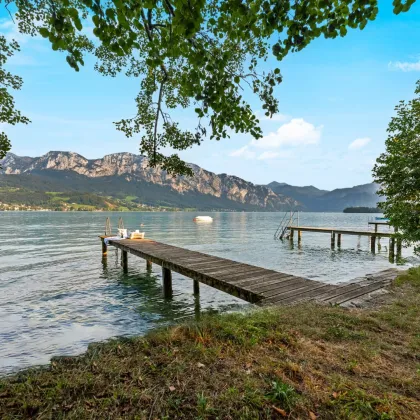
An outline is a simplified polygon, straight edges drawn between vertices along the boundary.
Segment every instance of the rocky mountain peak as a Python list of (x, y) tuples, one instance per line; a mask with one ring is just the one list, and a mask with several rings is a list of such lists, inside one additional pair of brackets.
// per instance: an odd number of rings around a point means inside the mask
[(194, 174), (192, 177), (181, 176), (173, 177), (158, 167), (153, 168), (149, 166), (147, 157), (126, 152), (109, 154), (99, 159), (88, 159), (74, 152), (52, 151), (38, 158), (21, 158), (9, 153), (3, 163), (5, 174), (47, 173), (53, 173), (59, 171), (73, 172), (89, 178), (108, 179), (112, 177), (123, 177), (125, 181), (139, 183), (144, 182), (161, 186), (179, 194), (198, 194), (209, 195), (217, 198), (267, 210), (277, 210), (288, 209), (292, 206), (298, 206), (297, 202), (289, 197), (273, 192), (269, 187), (255, 185), (236, 176), (224, 174), (218, 175), (191, 163)]

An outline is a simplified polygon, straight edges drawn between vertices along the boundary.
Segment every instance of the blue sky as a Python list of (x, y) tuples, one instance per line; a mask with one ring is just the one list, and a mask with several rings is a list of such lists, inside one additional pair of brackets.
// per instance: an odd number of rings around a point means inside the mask
[[(346, 37), (333, 40), (318, 39), (301, 52), (290, 55), (279, 65), (284, 79), (276, 91), (280, 104), (280, 113), (271, 120), (262, 119), (261, 123), (265, 137), (257, 143), (248, 135), (235, 135), (223, 141), (206, 141), (202, 145), (181, 153), (181, 157), (214, 172), (236, 175), (255, 183), (264, 184), (275, 180), (295, 185), (314, 185), (320, 188), (331, 189), (371, 182), (371, 169), (376, 158), (383, 151), (387, 125), (399, 100), (413, 98), (416, 80), (420, 79), (420, 2), (415, 3), (409, 13), (396, 16), (392, 14), (392, 0), (380, 1), (380, 12), (376, 21), (370, 22), (363, 31), (350, 31)], [(110, 153), (124, 151), (138, 153), (138, 138), (128, 139), (116, 130), (112, 122), (133, 115), (139, 81), (121, 76), (117, 78), (105, 78), (94, 72), (91, 59), (78, 74), (66, 64), (64, 54), (53, 52), (46, 40), (23, 37), (18, 33), (2, 7), (0, 11), (0, 31), (21, 42), (22, 52), (12, 59), (8, 69), (24, 78), (24, 88), (16, 94), (17, 106), (33, 121), (29, 126), (1, 127), (11, 137), (13, 145), (12, 151), (18, 155), (39, 156), (51, 150), (65, 150), (77, 152), (88, 158), (97, 158)], [(194, 111), (178, 111), (174, 116), (186, 127), (193, 127), (195, 123)], [(256, 113), (261, 111), (257, 100), (251, 98), (251, 104)], [(273, 59), (263, 67), (278, 66)]]

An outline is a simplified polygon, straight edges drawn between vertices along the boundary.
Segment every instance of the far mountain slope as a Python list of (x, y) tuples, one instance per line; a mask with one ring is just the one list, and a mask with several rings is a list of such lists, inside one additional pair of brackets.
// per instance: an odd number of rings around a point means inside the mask
[(267, 186), (277, 193), (286, 195), (291, 197), (303, 204), (308, 211), (342, 211), (348, 207), (376, 207), (378, 202), (383, 201), (383, 198), (377, 195), (378, 185), (374, 183), (366, 184), (348, 188), (336, 189), (331, 191), (321, 190), (313, 186), (298, 187), (283, 183), (273, 182), (267, 185)]
[(60, 192), (88, 192), (104, 197), (129, 198), (133, 201), (148, 205), (187, 208), (245, 211), (277, 211), (286, 210), (300, 205), (293, 199), (273, 192), (270, 188), (253, 184), (237, 177), (224, 174), (218, 175), (203, 169), (196, 165), (190, 165), (194, 173), (193, 177), (172, 177), (159, 168), (150, 168), (146, 157), (127, 153), (118, 153), (105, 156), (100, 159), (87, 159), (77, 153), (56, 151), (48, 153), (38, 158), (20, 157), (9, 153), (2, 163), (3, 169), (0, 173), (0, 185), (9, 188), (24, 188), (29, 191)]

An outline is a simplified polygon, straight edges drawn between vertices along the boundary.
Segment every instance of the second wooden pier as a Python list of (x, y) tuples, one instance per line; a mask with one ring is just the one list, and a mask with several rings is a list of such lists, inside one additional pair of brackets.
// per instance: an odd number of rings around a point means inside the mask
[[(301, 242), (302, 238), (302, 232), (327, 233), (331, 235), (331, 248), (335, 248), (336, 243), (339, 248), (342, 242), (342, 235), (363, 236), (370, 237), (371, 250), (374, 254), (376, 247), (376, 241), (382, 238), (390, 238), (390, 257), (394, 257), (395, 250), (394, 252), (395, 245), (394, 232), (379, 232), (376, 225), (374, 232), (365, 230), (347, 229), (340, 229), (332, 227), (319, 227), (297, 226), (292, 225), (286, 228), (289, 232), (289, 238), (292, 242), (294, 238), (294, 232), (297, 231), (298, 235), (298, 242)], [(400, 240), (397, 240), (397, 257), (401, 257), (401, 244)], [(377, 223), (377, 224), (384, 225), (384, 223)]]

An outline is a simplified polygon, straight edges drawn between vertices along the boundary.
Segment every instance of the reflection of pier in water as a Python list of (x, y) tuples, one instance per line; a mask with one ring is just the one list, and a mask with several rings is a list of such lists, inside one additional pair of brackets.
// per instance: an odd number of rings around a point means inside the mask
[[(199, 283), (203, 283), (249, 302), (261, 305), (278, 305), (289, 304), (304, 300), (315, 300), (333, 304), (347, 304), (352, 301), (367, 298), (371, 293), (387, 287), (397, 277), (397, 270), (392, 269), (381, 272), (376, 275), (337, 285), (333, 285), (301, 277), (275, 271), (173, 246), (147, 239), (133, 240), (128, 239), (116, 240), (110, 239), (109, 244), (121, 250), (122, 254), (121, 259), (124, 272), (128, 273), (128, 254), (140, 257), (146, 260), (149, 271), (152, 263), (159, 264), (162, 268), (163, 291), (166, 298), (171, 298), (173, 292), (172, 287), (172, 270), (192, 279), (194, 293), (198, 301), (199, 291)], [(106, 259), (108, 248), (104, 240), (107, 236), (101, 236), (103, 255)]]

